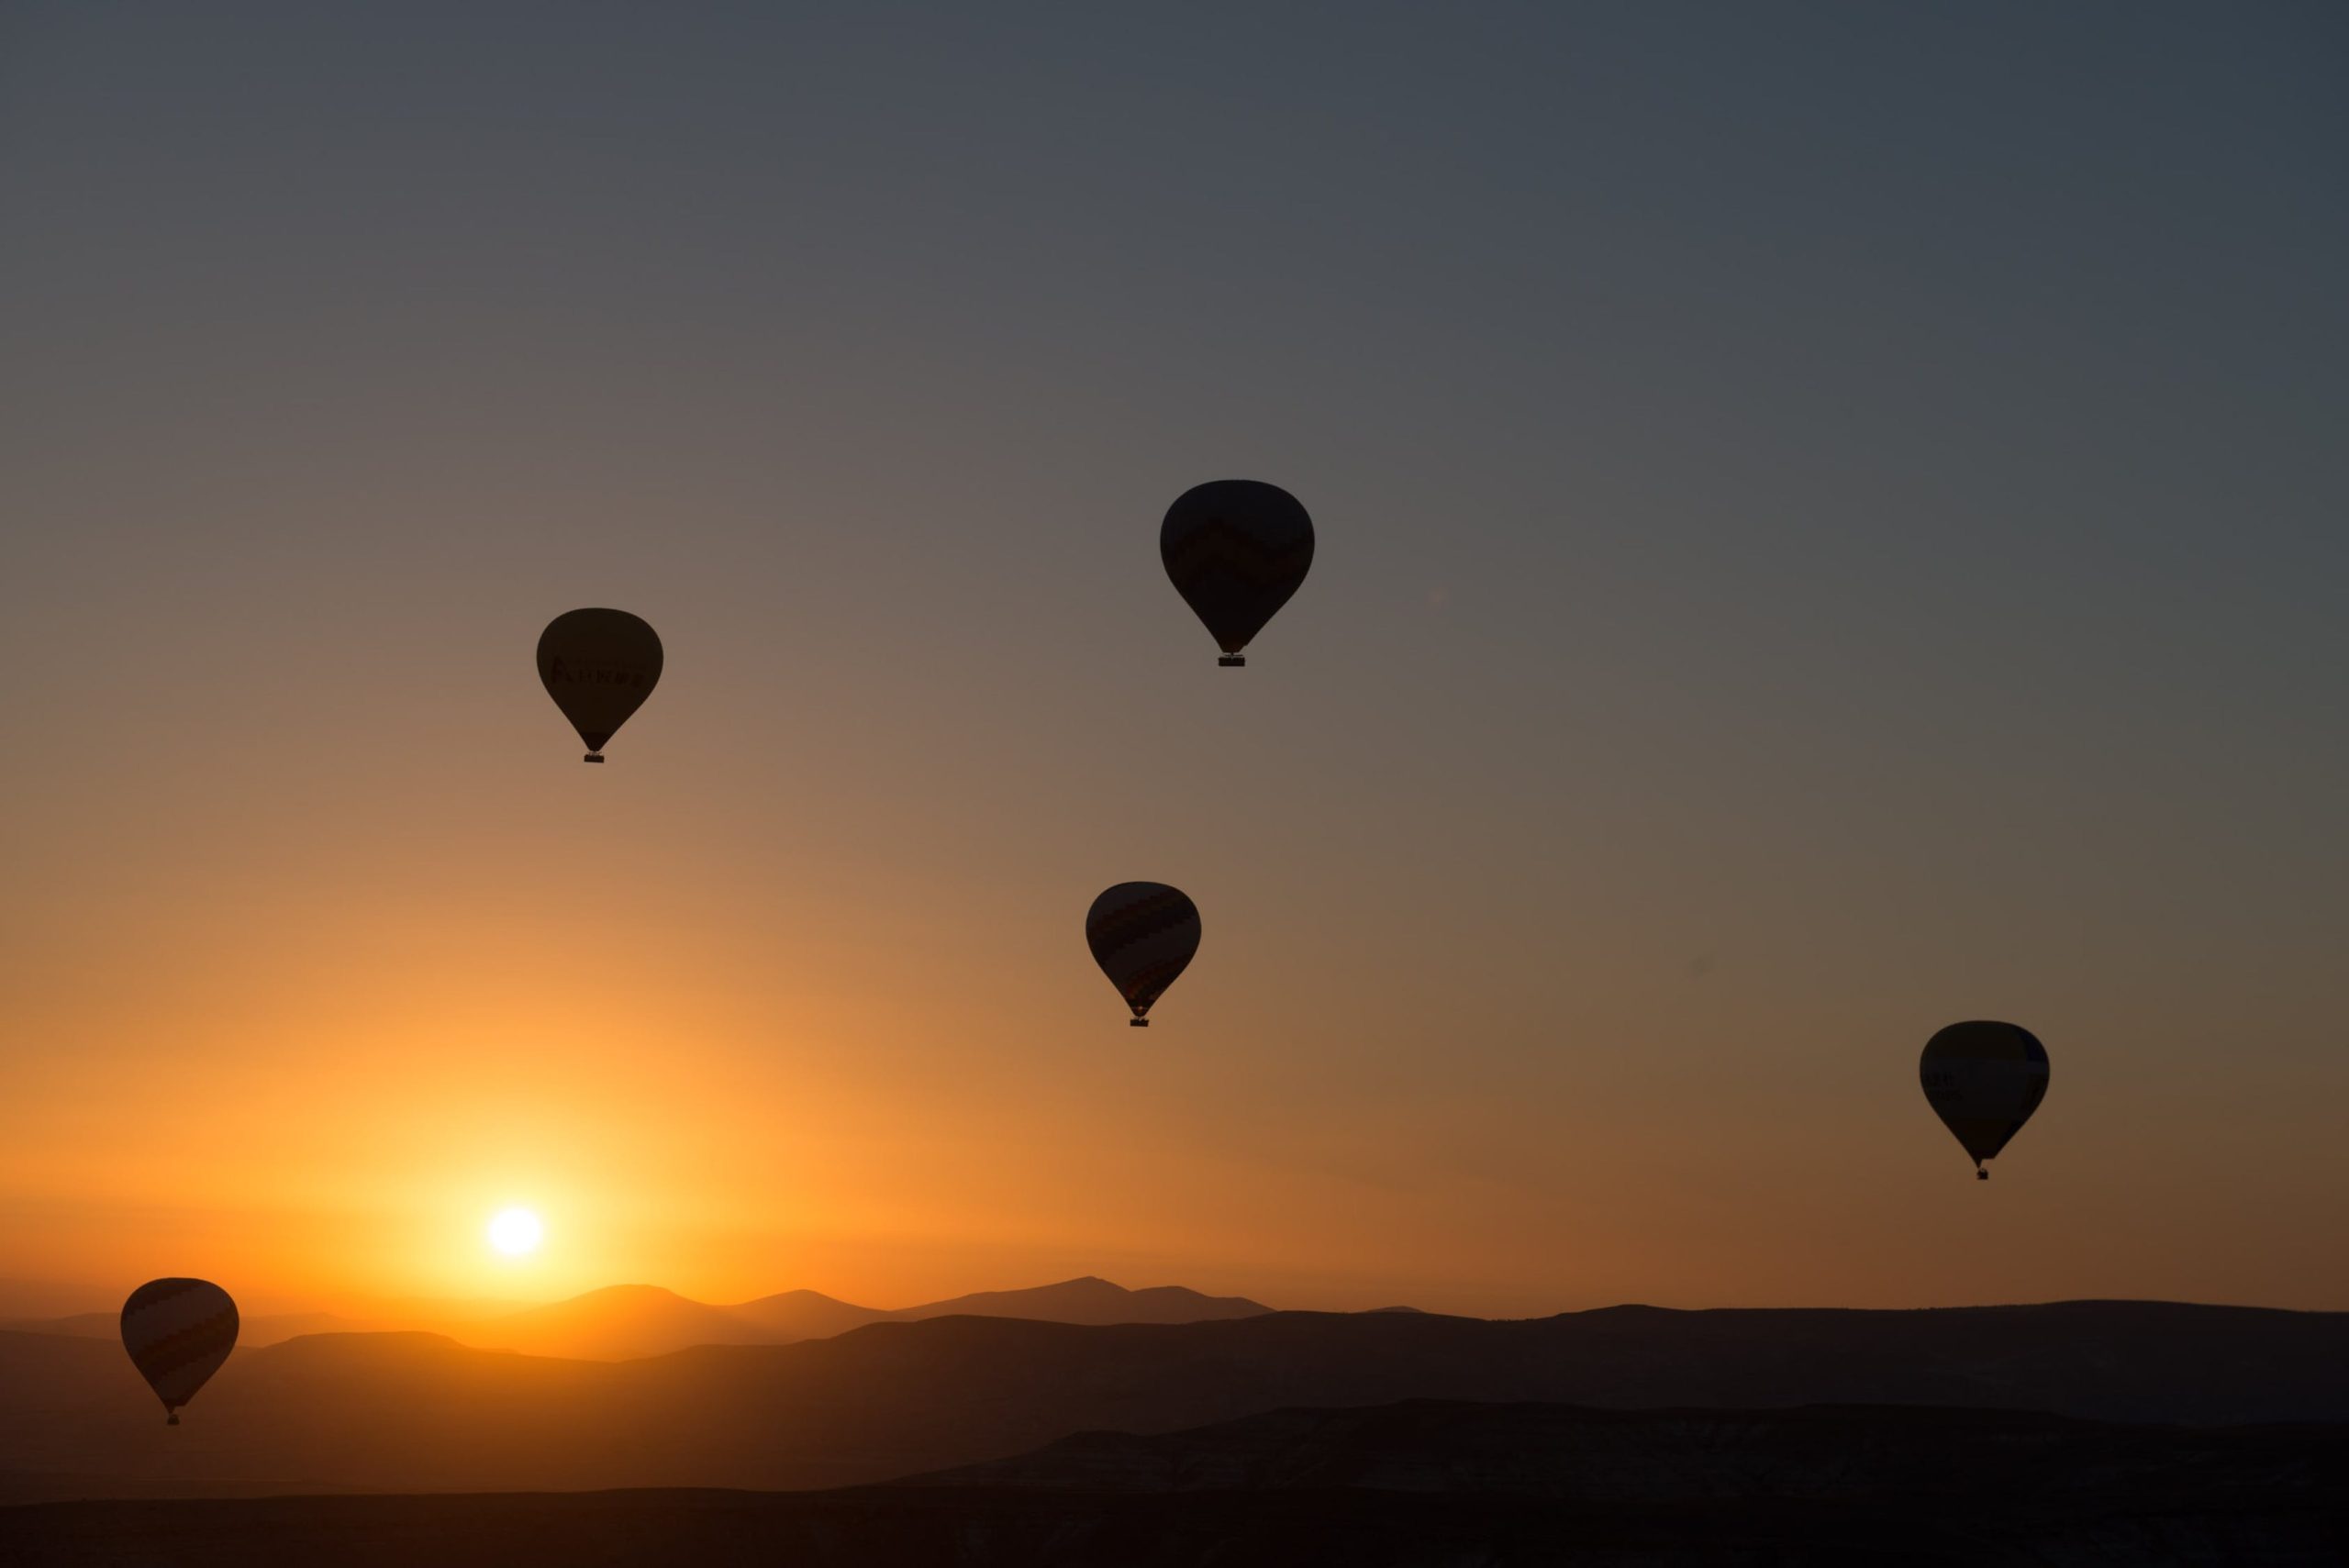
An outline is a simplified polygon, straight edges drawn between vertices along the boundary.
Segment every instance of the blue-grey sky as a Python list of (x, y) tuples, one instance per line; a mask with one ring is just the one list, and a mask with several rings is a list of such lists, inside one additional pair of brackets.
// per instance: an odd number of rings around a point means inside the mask
[[(1240, 1289), (1286, 1304), (1538, 1311), (1609, 1300), (1910, 1302), (2153, 1294), (2349, 1307), (2349, 1161), (2339, 1143), (2349, 792), (2349, 11), (2307, 5), (968, 6), (18, 4), (0, 8), (0, 638), (14, 673), (0, 867), (0, 1240), (29, 1280), (108, 1283), (189, 1236), (277, 1293), (564, 1288), (646, 1276), (712, 1296), (804, 1285), (904, 1300), (1070, 1271)], [(1307, 586), (1231, 673), (1159, 573), (1157, 517), (1192, 483), (1272, 479), (1313, 510), (1320, 549)], [(2048, 1105), (1981, 1191), (1915, 1089), (1914, 1053), (1940, 1023), (1979, 1015), (2029, 1023), (2054, 1058)], [(529, 673), (537, 628), (575, 604), (620, 604), (662, 629), (669, 674), (593, 776)], [(1143, 876), (1191, 891), (1208, 939), (1149, 1036), (1130, 1038), (1076, 930), (1100, 886)], [(551, 1209), (547, 1274), (517, 1284), (434, 1251), (518, 1192)], [(161, 1162), (212, 1126), (244, 1159), (184, 1191)]]

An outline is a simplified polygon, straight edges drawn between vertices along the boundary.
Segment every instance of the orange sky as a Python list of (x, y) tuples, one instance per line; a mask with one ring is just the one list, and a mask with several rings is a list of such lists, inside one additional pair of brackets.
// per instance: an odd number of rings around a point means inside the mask
[[(1299, 811), (1279, 826), (1304, 873), (1290, 874), (1253, 829), (1221, 846), (1216, 803), (1142, 795), (1134, 813), (1170, 824), (1154, 852), (1118, 854), (1125, 811), (1069, 798), (1015, 812), (1025, 762), (955, 740), (952, 778), (885, 783), (895, 745), (850, 728), (827, 742), (750, 700), (755, 671), (712, 693), (692, 634), (673, 638), (668, 684), (591, 772), (529, 677), (528, 643), (465, 694), (464, 647), (424, 658), (413, 702), (351, 706), (332, 664), (289, 678), (250, 749), (216, 748), (174, 717), (121, 739), (117, 765), (52, 762), (51, 834), (32, 854), (42, 923), (16, 940), (9, 1037), (42, 1043), (15, 1059), (0, 1161), (8, 1256), (33, 1277), (93, 1283), (188, 1269), (283, 1305), (400, 1296), (540, 1297), (633, 1279), (725, 1300), (803, 1285), (882, 1306), (1084, 1273), (1251, 1294), (1283, 1305), (1531, 1312), (1612, 1301), (1898, 1303), (2112, 1294), (2336, 1302), (2342, 1263), (2304, 1239), (2292, 1197), (2334, 1182), (2321, 1106), (2241, 1063), (2225, 1099), (2130, 1072), (2138, 1047), (2174, 1051), (2206, 1032), (2191, 977), (2091, 1006), (2044, 961), (1987, 999), (1980, 959), (1936, 993), (1925, 941), (1846, 977), (1809, 947), (1854, 940), (1851, 917), (1722, 943), (1717, 924), (1675, 929), (1653, 893), (1592, 909), (1558, 895), (1628, 859), (1612, 885), (1721, 875), (1642, 846), (1546, 845), (1531, 887), (1471, 822), (1444, 846), (1350, 854), (1348, 828)], [(1915, 1094), (1915, 1037), (1943, 1014), (2004, 1010), (2034, 1021), (2057, 1064), (2044, 1112), (1981, 1187)], [(1208, 934), (1198, 961), (1140, 1034), (1084, 953), (1078, 922), (1095, 884), (1172, 862), (1201, 903)], [(1132, 749), (1107, 740), (1091, 771), (1182, 752), (1225, 701), (1241, 715), (1293, 704), (1344, 670), (1277, 636), (1244, 675), (1218, 671), (1183, 639), (1148, 682), (1206, 687), (1199, 713)], [(521, 1264), (491, 1256), (480, 1226), (508, 1202), (544, 1215), (549, 1245)], [(1012, 709), (1056, 707), (1074, 675), (1031, 664), (999, 675)], [(2120, 962), (2084, 938), (2072, 962)]]
[[(0, 23), (0, 212), (39, 214), (0, 246), (1, 666), (13, 673), (0, 824), (0, 1298), (106, 1305), (152, 1274), (206, 1274), (257, 1309), (407, 1296), (541, 1298), (629, 1280), (726, 1300), (804, 1285), (877, 1307), (1088, 1273), (1316, 1306), (1532, 1313), (1613, 1302), (1923, 1304), (2131, 1295), (2349, 1308), (2339, 946), (2349, 919), (2342, 400), (2335, 92), (2313, 90), (2282, 18), (2223, 49), (2148, 47), (2143, 79), (2043, 81), (2028, 62), (2104, 55), (1887, 14), (1830, 39), (1737, 18), (1693, 33), (1643, 14), (1350, 21), (1343, 42), (1279, 21), (910, 32), (852, 16), (564, 14), (561, 52), (516, 12), (285, 13), (250, 29), (57, 10)], [(1191, 484), (1238, 475), (1281, 483), (1317, 517), (1314, 573), (1238, 671), (1222, 670), (1155, 562), (1158, 517)], [(1981, 1184), (1918, 1093), (1916, 1054), (1936, 1027), (1972, 1016), (2026, 1023), (2054, 1059), (2041, 1113)], [(635, 610), (667, 641), (662, 687), (592, 769), (533, 677), (539, 628), (584, 604)], [(1203, 911), (1200, 958), (1137, 1031), (1084, 950), (1086, 904), (1129, 878), (1179, 884)], [(481, 1227), (514, 1202), (546, 1218), (540, 1256), (495, 1259)]]

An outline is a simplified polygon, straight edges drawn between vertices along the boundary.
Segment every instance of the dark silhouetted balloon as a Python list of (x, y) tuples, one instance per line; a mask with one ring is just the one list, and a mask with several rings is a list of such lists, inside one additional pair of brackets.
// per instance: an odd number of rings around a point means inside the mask
[(1932, 1037), (1921, 1054), (1920, 1079), (1928, 1102), (1975, 1162), (1978, 1179), (1988, 1178), (1980, 1166), (2001, 1151), (2037, 1108), (2048, 1086), (2050, 1068), (2047, 1053), (2036, 1036), (2016, 1025), (1991, 1021), (1970, 1021), (1949, 1025)]
[(169, 1425), (179, 1425), (178, 1408), (187, 1404), (231, 1353), (240, 1323), (235, 1304), (226, 1292), (207, 1281), (167, 1277), (149, 1282), (134, 1291), (125, 1303), (120, 1317), (120, 1337), (135, 1366), (165, 1406)]
[(1198, 484), (1177, 498), (1163, 518), (1161, 557), (1171, 581), (1224, 651), (1220, 665), (1244, 665), (1241, 652), (1300, 586), (1313, 560), (1315, 539), (1311, 518), (1296, 498), (1276, 485), (1254, 481), (1227, 480)]
[(543, 685), (587, 747), (586, 762), (603, 762), (602, 748), (650, 695), (661, 675), (664, 653), (659, 638), (648, 623), (628, 612), (607, 608), (583, 608), (564, 613), (548, 624), (538, 643), (537, 664)]
[(1147, 1010), (1190, 963), (1198, 948), (1202, 927), (1197, 910), (1186, 895), (1170, 886), (1147, 881), (1116, 884), (1096, 897), (1085, 918), (1085, 938), (1095, 960), (1131, 1008), (1133, 1027), (1147, 1027)]

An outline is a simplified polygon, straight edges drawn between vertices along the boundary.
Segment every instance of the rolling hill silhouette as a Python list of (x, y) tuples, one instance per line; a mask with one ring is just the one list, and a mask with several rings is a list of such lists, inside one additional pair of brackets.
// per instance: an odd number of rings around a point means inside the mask
[(473, 1346), (580, 1359), (620, 1360), (659, 1355), (704, 1344), (783, 1344), (829, 1337), (874, 1322), (918, 1320), (945, 1316), (983, 1316), (1081, 1324), (1181, 1323), (1264, 1314), (1272, 1309), (1239, 1297), (1209, 1297), (1176, 1285), (1130, 1290), (1097, 1277), (1089, 1276), (1039, 1287), (983, 1293), (889, 1311), (861, 1307), (803, 1289), (730, 1306), (706, 1305), (653, 1285), (618, 1285), (494, 1320), (449, 1329), (451, 1338)]
[[(246, 1318), (239, 1345), (254, 1350), (308, 1334), (424, 1331), (441, 1333), (470, 1346), (574, 1359), (619, 1360), (661, 1355), (703, 1344), (783, 1344), (833, 1336), (873, 1322), (918, 1320), (944, 1316), (985, 1316), (1083, 1324), (1179, 1323), (1261, 1315), (1273, 1309), (1246, 1298), (1208, 1296), (1176, 1285), (1130, 1290), (1097, 1277), (1088, 1276), (1038, 1287), (982, 1293), (887, 1311), (858, 1306), (809, 1290), (795, 1290), (729, 1306), (705, 1304), (652, 1284), (621, 1284), (518, 1311), (451, 1317), (428, 1309), (398, 1320), (360, 1320), (320, 1312)], [(92, 1312), (49, 1319), (24, 1319), (0, 1324), (0, 1329), (115, 1340), (119, 1334), (117, 1312)]]
[[(348, 1318), (324, 1312), (265, 1315), (242, 1318), (238, 1342), (252, 1349), (290, 1339), (315, 1333), (385, 1331), (395, 1324)], [(117, 1310), (77, 1314), (51, 1319), (18, 1319), (0, 1323), (0, 1330), (60, 1335), (117, 1341), (121, 1320)]]
[(1261, 1316), (1274, 1310), (1248, 1298), (1208, 1296), (1178, 1285), (1129, 1290), (1096, 1276), (1085, 1276), (1055, 1284), (1021, 1290), (978, 1293), (883, 1315), (891, 1320), (919, 1320), (946, 1316), (1000, 1317), (1073, 1324), (1178, 1324)]
[(829, 1338), (882, 1318), (886, 1314), (805, 1289), (777, 1294), (737, 1305), (728, 1310), (766, 1333), (770, 1343), (789, 1343), (805, 1340)]
[[(2038, 1498), (2122, 1480), (2144, 1497), (2193, 1507), (2197, 1492), (2299, 1494), (2323, 1475), (2349, 1482), (2349, 1425), (2199, 1428), (2093, 1422), (2029, 1412), (1901, 1407), (1810, 1407), (1753, 1411), (1692, 1409), (1617, 1411), (1561, 1405), (1412, 1401), (1370, 1407), (1285, 1409), (1163, 1435), (1082, 1432), (1021, 1456), (909, 1478), (899, 1485), (1134, 1492), (1327, 1491), (1336, 1489), (1542, 1497), (1606, 1504), (1874, 1496), (1978, 1508), (1988, 1498)], [(2334, 1500), (2349, 1517), (2349, 1487)]]
[(451, 1337), (480, 1348), (514, 1350), (539, 1355), (577, 1359), (617, 1360), (658, 1355), (696, 1345), (780, 1343), (777, 1335), (761, 1323), (723, 1307), (703, 1304), (652, 1285), (626, 1284), (608, 1287), (457, 1331)]
[[(517, 1302), (457, 1299), (428, 1299), (387, 1304), (362, 1318), (324, 1311), (242, 1315), (238, 1341), (241, 1348), (255, 1349), (308, 1334), (387, 1332), (421, 1330), (465, 1336), (478, 1324), (511, 1317), (527, 1307)], [(0, 1320), (0, 1330), (119, 1340), (119, 1309), (107, 1309), (52, 1318), (22, 1318)]]
[(1410, 1314), (1275, 1314), (1178, 1325), (1082, 1326), (962, 1316), (877, 1324), (796, 1345), (705, 1346), (653, 1359), (596, 1362), (481, 1351), (426, 1334), (314, 1336), (234, 1356), (173, 1430), (114, 1346), (59, 1336), (0, 1335), (0, 1375), (28, 1413), (0, 1427), (0, 1497), (319, 1490), (507, 1490), (638, 1486), (825, 1487), (870, 1482), (1017, 1454), (1083, 1430), (1160, 1433), (1290, 1407), (1369, 1406), (1409, 1398), (1749, 1409), (1826, 1403), (2023, 1408), (2108, 1420), (2215, 1423), (2349, 1419), (2349, 1316), (2138, 1302), (1911, 1312), (1602, 1310), (1512, 1323)]
[(2349, 1428), (2134, 1428), (2012, 1412), (1873, 1407), (1620, 1412), (1557, 1406), (1419, 1402), (1352, 1409), (1286, 1409), (1156, 1437), (1086, 1432), (1019, 1457), (868, 1488), (795, 1494), (668, 1490), (515, 1496), (271, 1498), (247, 1501), (71, 1503), (0, 1510), (0, 1539), (32, 1562), (222, 1564), (264, 1561), (506, 1565), (767, 1561), (859, 1568), (1338, 1562), (1351, 1564), (1801, 1562), (1806, 1563), (2337, 1562), (2349, 1536)]

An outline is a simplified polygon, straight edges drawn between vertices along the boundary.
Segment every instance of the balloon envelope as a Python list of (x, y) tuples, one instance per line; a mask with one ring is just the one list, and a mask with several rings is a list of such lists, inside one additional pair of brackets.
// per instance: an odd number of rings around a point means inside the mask
[(134, 1291), (123, 1306), (119, 1327), (124, 1346), (137, 1368), (169, 1411), (171, 1424), (177, 1424), (177, 1409), (187, 1403), (228, 1358), (238, 1337), (239, 1319), (234, 1302), (220, 1287), (201, 1279), (167, 1278), (151, 1281)]
[(1085, 918), (1085, 939), (1097, 962), (1127, 1002), (1138, 1024), (1146, 1023), (1147, 1010), (1191, 962), (1200, 942), (1201, 924), (1197, 909), (1185, 894), (1170, 886), (1146, 881), (1116, 884), (1096, 897)]
[(1920, 1061), (1920, 1080), (1929, 1103), (1978, 1166), (2000, 1151), (2039, 1106), (2050, 1080), (2049, 1056), (2036, 1036), (2016, 1025), (1991, 1020), (1954, 1023), (1938, 1031), (1927, 1043)]
[(607, 608), (584, 608), (563, 613), (547, 625), (538, 643), (537, 664), (543, 685), (589, 750), (588, 761), (601, 761), (600, 750), (651, 694), (662, 673), (664, 653), (659, 638), (646, 621), (628, 612)]
[(1196, 485), (1175, 500), (1161, 523), (1162, 561), (1173, 584), (1211, 633), (1230, 664), (1241, 663), (1239, 653), (1297, 591), (1311, 564), (1315, 541), (1311, 518), (1296, 498), (1276, 485), (1254, 481), (1227, 480)]

